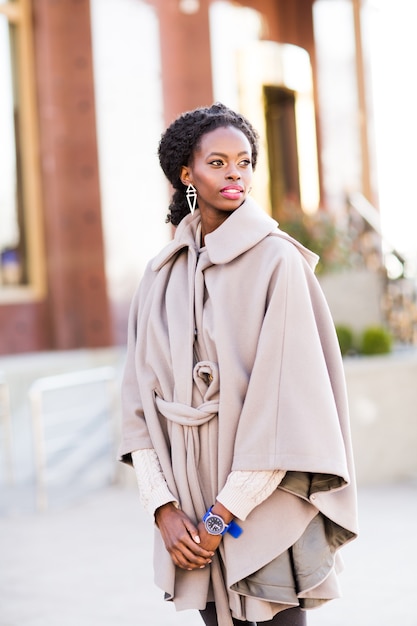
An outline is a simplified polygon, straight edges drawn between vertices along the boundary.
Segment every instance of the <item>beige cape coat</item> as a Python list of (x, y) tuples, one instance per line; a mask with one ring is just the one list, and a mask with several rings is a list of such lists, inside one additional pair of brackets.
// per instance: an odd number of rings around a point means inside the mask
[(155, 528), (155, 582), (179, 608), (203, 609), (210, 593), (220, 610), (220, 626), (230, 626), (228, 604), (237, 618), (259, 621), (271, 619), (277, 611), (299, 604), (306, 609), (337, 596), (337, 549), (357, 534), (356, 499), (344, 375), (338, 343), (330, 313), (313, 271), (318, 257), (277, 228), (277, 224), (250, 198), (218, 228), (207, 236), (201, 255), (195, 243), (200, 212), (182, 219), (172, 242), (149, 264), (131, 308), (127, 360), (123, 384), (123, 431), (120, 458), (130, 463), (130, 453), (136, 449), (155, 448), (169, 487), (188, 516), (197, 522), (214, 501), (231, 470), (284, 469), (287, 473), (279, 488), (241, 523), (244, 534), (237, 540), (226, 534), (211, 568), (190, 572), (175, 568)]

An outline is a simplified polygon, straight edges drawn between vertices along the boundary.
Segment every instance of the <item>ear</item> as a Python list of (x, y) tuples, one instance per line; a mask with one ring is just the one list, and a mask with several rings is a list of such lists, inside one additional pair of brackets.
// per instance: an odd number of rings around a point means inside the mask
[(192, 179), (190, 169), (188, 166), (182, 166), (181, 168), (180, 175), (180, 179), (182, 183), (186, 186), (188, 186), (191, 182), (192, 184)]

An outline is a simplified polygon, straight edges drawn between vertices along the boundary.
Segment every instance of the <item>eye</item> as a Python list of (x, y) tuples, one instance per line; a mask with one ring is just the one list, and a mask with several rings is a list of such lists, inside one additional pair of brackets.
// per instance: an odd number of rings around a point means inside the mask
[(245, 167), (247, 167), (251, 165), (251, 160), (249, 159), (244, 159), (238, 163), (240, 164), (238, 165)]
[(217, 167), (221, 167), (223, 165), (223, 161), (220, 159), (215, 159), (211, 161), (210, 160), (209, 164)]

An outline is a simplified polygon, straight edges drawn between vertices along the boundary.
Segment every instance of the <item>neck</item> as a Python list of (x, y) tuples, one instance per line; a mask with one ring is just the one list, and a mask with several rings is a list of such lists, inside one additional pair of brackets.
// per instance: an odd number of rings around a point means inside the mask
[(233, 213), (233, 211), (227, 212), (223, 211), (219, 211), (214, 214), (214, 213), (207, 214), (206, 212), (200, 213), (201, 217), (201, 235), (202, 245), (204, 245), (205, 236), (215, 230), (224, 223), (229, 216)]

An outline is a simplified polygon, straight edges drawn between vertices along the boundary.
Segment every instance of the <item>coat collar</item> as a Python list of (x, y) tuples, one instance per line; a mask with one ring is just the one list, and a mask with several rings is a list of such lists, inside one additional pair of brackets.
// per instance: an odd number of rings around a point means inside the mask
[(268, 235), (276, 230), (278, 225), (277, 222), (264, 212), (256, 203), (252, 198), (247, 198), (245, 202), (225, 220), (223, 224), (205, 237), (205, 243), (210, 260), (214, 264), (223, 264), (231, 261), (253, 247)]
[[(317, 255), (305, 248), (298, 242), (288, 235), (278, 229), (278, 223), (263, 211), (252, 198), (247, 198), (243, 204), (236, 210), (215, 230), (205, 236), (205, 244), (210, 261), (215, 265), (228, 263), (253, 247), (270, 234), (274, 234), (291, 241), (314, 269), (318, 259)], [(196, 231), (200, 221), (200, 214), (198, 210), (192, 215), (188, 215), (181, 221), (176, 230), (174, 238), (154, 259), (152, 263), (152, 270), (159, 271), (176, 253), (185, 248), (196, 249)]]
[(174, 237), (170, 243), (166, 245), (154, 259), (151, 264), (152, 271), (159, 271), (176, 253), (185, 248), (189, 248), (196, 249), (196, 242), (195, 240), (197, 227), (200, 222), (200, 214), (197, 209), (194, 214), (185, 216), (176, 228)]

